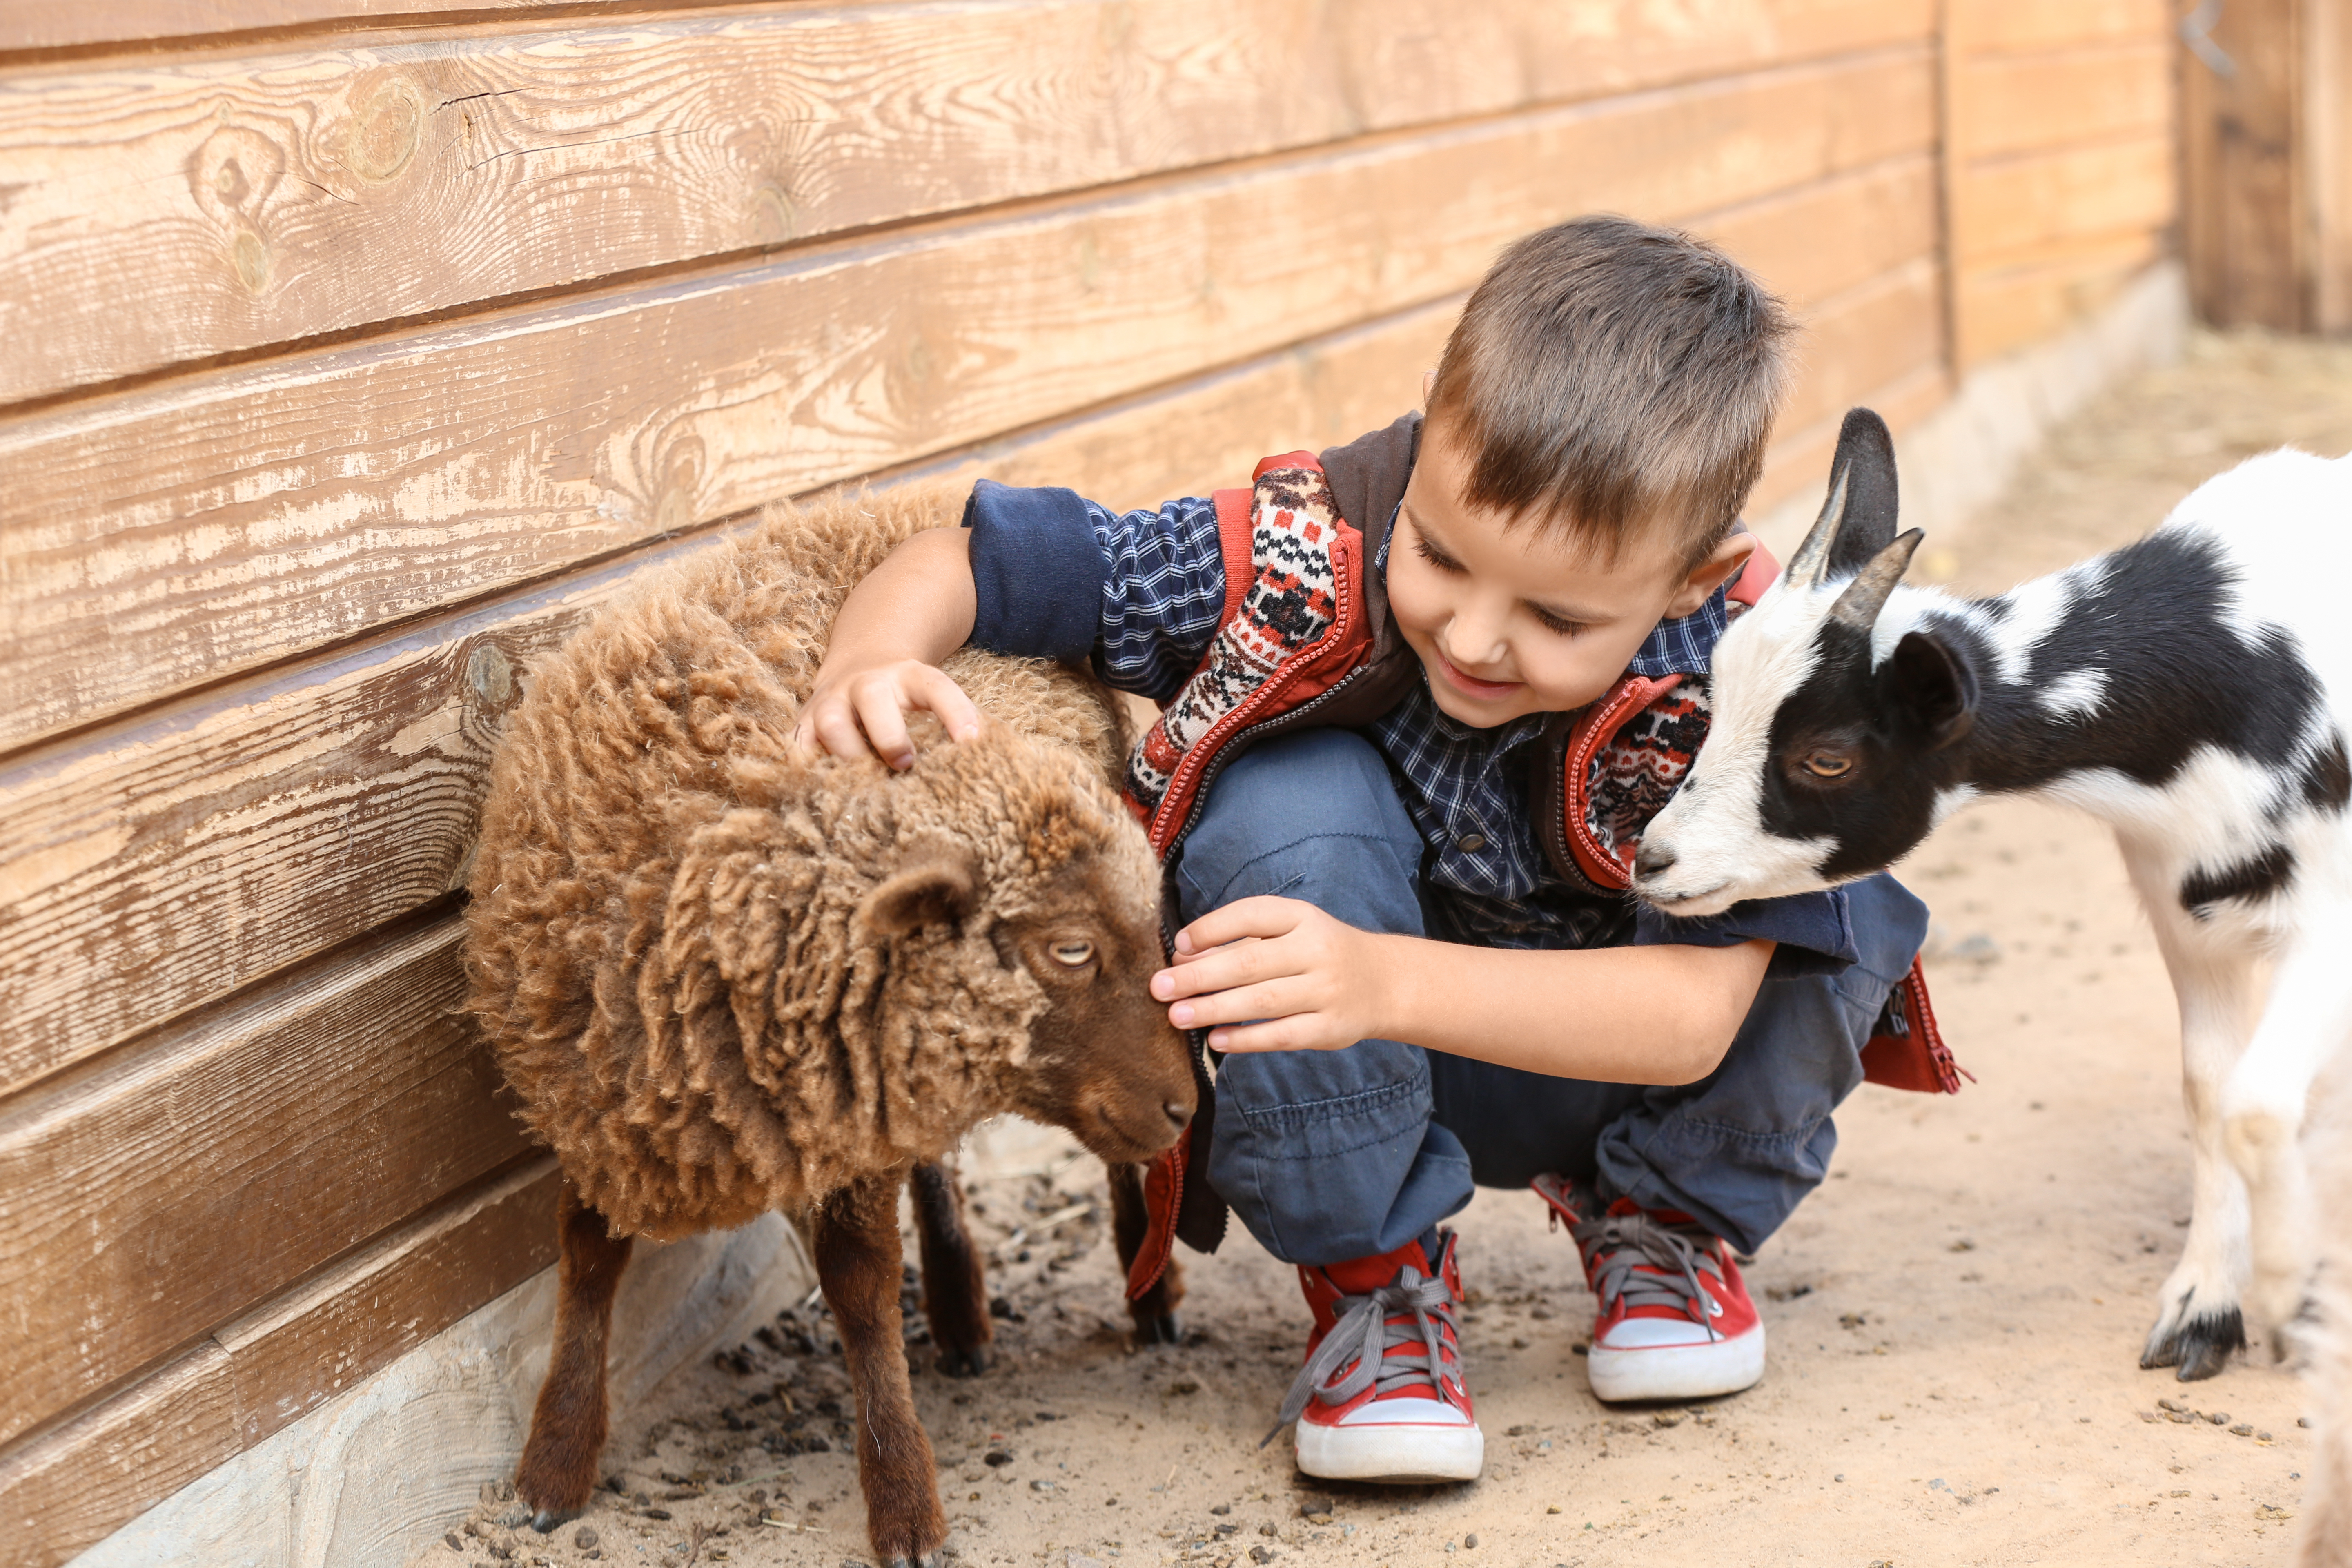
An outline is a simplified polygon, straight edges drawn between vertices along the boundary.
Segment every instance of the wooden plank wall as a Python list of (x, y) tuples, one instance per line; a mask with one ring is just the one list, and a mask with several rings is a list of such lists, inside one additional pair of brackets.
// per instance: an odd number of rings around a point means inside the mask
[(2133, 277), (2172, 248), (2179, 198), (2176, 83), (2179, 52), (2172, 0), (1948, 0), (1945, 23), (1944, 74), (1955, 354), (1961, 373), (2063, 330), (2105, 304)]
[[(1343, 439), (1410, 406), (1465, 292), (1509, 237), (1577, 212), (1613, 207), (1716, 236), (1789, 297), (1811, 330), (1759, 506), (1818, 485), (1837, 416), (1863, 401), (1909, 425), (1948, 396), (1957, 366), (2042, 330), (2153, 254), (2171, 202), (2147, 4), (1986, 5), (1964, 70), (1944, 68), (1933, 0), (1051, 0), (544, 7), (519, 0), (0, 0), (0, 1332), (16, 1351), (0, 1390), (0, 1525), (26, 1561), (56, 1563), (547, 1263), (551, 1173), (515, 1132), (479, 1043), (455, 1019), (457, 913), (488, 745), (536, 656), (637, 571), (701, 548), (769, 498), (924, 470), (1070, 484), (1125, 504), (1234, 481), (1260, 453)], [(1941, 212), (1992, 214), (2004, 181), (2095, 220), (1969, 221), (1957, 274)], [(1943, 161), (1944, 97), (1963, 78), (1969, 125), (2032, 122), (2007, 141), (1980, 130), (1962, 180)], [(2057, 9), (2097, 16), (2073, 33), (2035, 20)]]

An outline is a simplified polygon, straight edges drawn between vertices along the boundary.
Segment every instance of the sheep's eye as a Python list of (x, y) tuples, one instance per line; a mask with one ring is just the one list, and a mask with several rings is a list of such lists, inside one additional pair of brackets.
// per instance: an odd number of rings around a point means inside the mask
[(1091, 941), (1073, 940), (1057, 942), (1052, 945), (1049, 951), (1055, 961), (1063, 965), (1073, 968), (1083, 966), (1092, 959), (1096, 946)]
[(1803, 760), (1803, 766), (1815, 776), (1824, 778), (1837, 778), (1850, 772), (1853, 764), (1852, 757), (1834, 752), (1818, 751), (1807, 755)]

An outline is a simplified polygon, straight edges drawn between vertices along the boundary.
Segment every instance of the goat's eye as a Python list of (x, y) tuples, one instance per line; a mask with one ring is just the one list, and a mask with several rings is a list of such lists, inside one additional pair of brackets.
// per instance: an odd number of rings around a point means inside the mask
[(1840, 752), (1826, 751), (1817, 751), (1807, 755), (1803, 760), (1803, 767), (1817, 777), (1834, 778), (1842, 776), (1850, 772), (1853, 764), (1851, 757)]
[(1090, 941), (1072, 940), (1054, 943), (1049, 950), (1054, 960), (1060, 964), (1073, 968), (1083, 966), (1091, 960), (1095, 952), (1095, 944)]

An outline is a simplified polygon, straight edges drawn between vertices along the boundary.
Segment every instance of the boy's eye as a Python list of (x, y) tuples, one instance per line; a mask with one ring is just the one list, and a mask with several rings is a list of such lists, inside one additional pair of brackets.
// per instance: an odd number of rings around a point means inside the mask
[(1435, 548), (1424, 538), (1416, 533), (1413, 547), (1415, 553), (1431, 565), (1444, 572), (1458, 574), (1464, 570), (1460, 563)]
[(1802, 765), (1811, 773), (1821, 778), (1837, 778), (1850, 772), (1853, 764), (1852, 757), (1835, 752), (1817, 751), (1804, 757)]
[(1561, 617), (1538, 606), (1529, 606), (1539, 624), (1554, 633), (1571, 636), (1580, 634), (1589, 629), (1587, 624)]

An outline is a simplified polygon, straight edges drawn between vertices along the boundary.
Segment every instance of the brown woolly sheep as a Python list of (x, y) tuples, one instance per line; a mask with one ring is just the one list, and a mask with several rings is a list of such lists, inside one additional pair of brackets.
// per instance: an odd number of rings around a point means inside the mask
[(898, 1304), (898, 1192), (913, 1175), (929, 1318), (948, 1371), (978, 1371), (991, 1325), (955, 1184), (937, 1167), (977, 1121), (1005, 1110), (1066, 1128), (1113, 1166), (1122, 1223), (1138, 1209), (1132, 1165), (1171, 1143), (1196, 1108), (1191, 1049), (1146, 991), (1161, 958), (1158, 869), (1142, 832), (1110, 788), (1121, 746), (1117, 710), (1098, 684), (1050, 664), (961, 653), (947, 666), (988, 717), (979, 739), (950, 745), (934, 724), (908, 772), (796, 749), (788, 739), (846, 590), (915, 529), (953, 522), (961, 499), (934, 489), (777, 510), (749, 536), (665, 574), (601, 615), (537, 668), (494, 757), (467, 919), (468, 1008), (480, 1019), (531, 1126), (563, 1168), (556, 1345), (515, 1483), (545, 1531), (585, 1507), (606, 1430), (604, 1341), (633, 1237), (673, 1238), (780, 1210), (804, 1219), (856, 1394), (860, 1473), (874, 1551), (887, 1565), (931, 1564), (946, 1532), (930, 1447), (913, 1410)]

